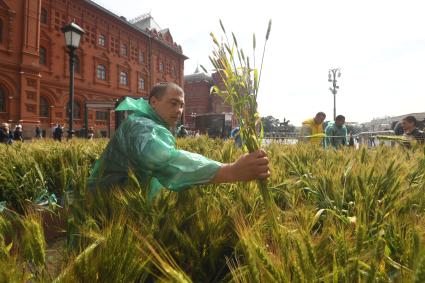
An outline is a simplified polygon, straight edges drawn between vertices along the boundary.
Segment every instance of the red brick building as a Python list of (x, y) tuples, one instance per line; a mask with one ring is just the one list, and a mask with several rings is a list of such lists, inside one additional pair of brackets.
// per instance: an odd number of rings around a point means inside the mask
[[(86, 101), (113, 101), (123, 96), (145, 97), (153, 84), (163, 81), (171, 81), (183, 86), (184, 62), (187, 57), (183, 55), (181, 47), (175, 43), (168, 29), (161, 29), (149, 14), (130, 21), (118, 16), (89, 0), (0, 0), (0, 122), (18, 123), (23, 125), (24, 135), (34, 137), (34, 128), (38, 123), (50, 136), (52, 126), (57, 123), (67, 124), (67, 106), (69, 98), (69, 69), (64, 37), (61, 28), (73, 20), (86, 32), (77, 51), (77, 60), (75, 68), (75, 80), (74, 129), (81, 129), (84, 124), (84, 106)], [(89, 126), (94, 126), (97, 133), (114, 128), (114, 115), (112, 109), (98, 110), (88, 110)]]
[(223, 128), (224, 121), (226, 120), (229, 127), (233, 127), (235, 124), (231, 106), (224, 102), (224, 100), (219, 96), (215, 94), (210, 94), (211, 86), (216, 85), (223, 89), (224, 88), (222, 81), (218, 73), (215, 73), (210, 76), (202, 72), (197, 68), (194, 74), (184, 76), (185, 106), (185, 124), (189, 129), (198, 130), (198, 129), (205, 133), (208, 130), (205, 128)]

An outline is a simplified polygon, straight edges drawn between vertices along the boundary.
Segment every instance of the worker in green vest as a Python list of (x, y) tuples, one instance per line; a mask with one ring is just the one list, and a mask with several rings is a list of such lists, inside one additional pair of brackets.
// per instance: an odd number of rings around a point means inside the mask
[(342, 115), (337, 115), (334, 122), (329, 122), (325, 130), (326, 137), (325, 140), (325, 148), (330, 148), (332, 147), (336, 149), (343, 147), (348, 145), (348, 140), (347, 129), (345, 125), (345, 117)]

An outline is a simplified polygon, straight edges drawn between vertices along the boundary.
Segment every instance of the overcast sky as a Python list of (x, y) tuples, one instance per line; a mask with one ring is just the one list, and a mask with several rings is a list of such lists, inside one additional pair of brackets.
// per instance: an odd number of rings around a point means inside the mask
[(337, 114), (344, 114), (348, 121), (364, 122), (376, 117), (425, 111), (425, 2), (408, 0), (392, 1), (358, 0), (354, 1), (336, 0), (287, 1), (265, 0), (260, 1), (242, 0), (225, 0), (205, 1), (183, 0), (178, 1), (110, 0), (95, 0), (98, 4), (119, 15), (131, 19), (143, 13), (150, 12), (161, 28), (169, 28), (176, 42), (183, 46), (183, 51), (190, 59), (185, 62), (185, 74), (193, 73), (198, 63), (209, 67), (208, 57), (212, 49), (212, 42), (209, 35), (211, 31), (220, 34), (218, 19), (222, 19), (227, 29), (235, 32), (247, 53), (251, 53), (253, 31), (257, 37), (257, 46), (261, 45), (267, 28), (268, 19), (272, 18), (273, 24), (265, 60), (259, 98), (259, 109), (261, 116), (272, 115), (279, 119), (288, 118), (296, 125), (320, 111), (325, 111), (331, 119), (333, 108), (333, 97), (329, 90), (328, 73), (329, 68), (341, 67), (340, 89), (337, 95)]

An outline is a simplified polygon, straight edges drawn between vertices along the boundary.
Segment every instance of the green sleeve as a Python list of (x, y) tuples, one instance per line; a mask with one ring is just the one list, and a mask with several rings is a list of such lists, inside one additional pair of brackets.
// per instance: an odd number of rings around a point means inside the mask
[(220, 167), (221, 163), (209, 159), (201, 155), (181, 150), (175, 149), (175, 140), (171, 133), (165, 128), (161, 126), (156, 126), (148, 130), (140, 130), (134, 129), (133, 133), (140, 133), (132, 136), (128, 139), (129, 147), (133, 153), (131, 159), (132, 167), (138, 170), (143, 170), (156, 180), (151, 181), (151, 184), (155, 184), (156, 189), (160, 185), (170, 190), (176, 191), (180, 191), (192, 185), (207, 183), (213, 178)]

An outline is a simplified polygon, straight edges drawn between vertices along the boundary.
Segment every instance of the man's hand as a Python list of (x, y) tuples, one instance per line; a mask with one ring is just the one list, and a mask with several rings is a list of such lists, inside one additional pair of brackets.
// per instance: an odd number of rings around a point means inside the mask
[(216, 175), (209, 183), (225, 183), (239, 181), (248, 181), (258, 179), (264, 179), (270, 176), (269, 168), (268, 163), (268, 159), (265, 151), (260, 149), (252, 153), (246, 154), (240, 157), (235, 163), (229, 164), (224, 164), (218, 171)]
[(257, 150), (255, 152), (241, 156), (236, 162), (232, 164), (232, 168), (234, 177), (235, 177), (236, 181), (248, 181), (256, 179), (263, 179), (267, 178), (270, 174), (268, 164), (268, 159), (266, 153), (262, 150)]

